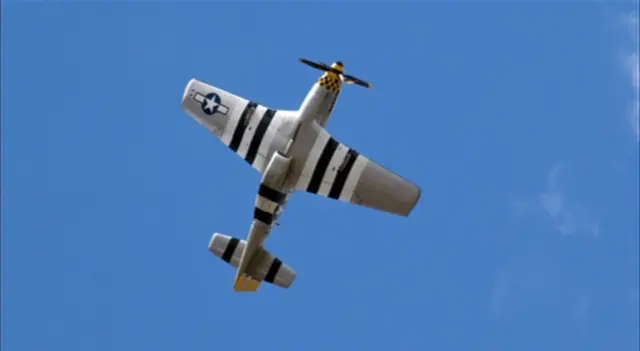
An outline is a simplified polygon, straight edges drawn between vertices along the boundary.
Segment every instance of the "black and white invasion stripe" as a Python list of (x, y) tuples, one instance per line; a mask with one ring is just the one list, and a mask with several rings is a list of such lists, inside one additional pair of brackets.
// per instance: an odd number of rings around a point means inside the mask
[(267, 153), (273, 139), (275, 132), (268, 133), (270, 126), (274, 131), (282, 121), (275, 119), (277, 110), (267, 108), (252, 101), (248, 101), (238, 118), (230, 118), (228, 122), (222, 137), (223, 142), (228, 145), (230, 149), (234, 151), (248, 163), (255, 167), (257, 156), (261, 150), (263, 154)]
[(282, 206), (286, 200), (287, 194), (279, 191), (268, 186), (261, 182), (259, 189), (254, 212), (254, 219), (267, 225), (271, 225), (277, 216), (277, 212), (280, 206)]
[(269, 283), (274, 283), (274, 281), (283, 263), (280, 259), (274, 257), (274, 259), (271, 264), (265, 276), (264, 281), (268, 282)]
[(355, 150), (339, 142), (325, 131), (321, 129), (314, 144), (307, 157), (304, 168), (298, 181), (297, 188), (308, 192), (335, 199), (339, 199), (347, 202), (351, 200), (353, 193), (365, 166), (368, 161), (365, 157), (361, 155)]
[(230, 263), (232, 259), (240, 241), (239, 239), (232, 237), (229, 240), (224, 252), (223, 253), (221, 257), (221, 259), (228, 263)]

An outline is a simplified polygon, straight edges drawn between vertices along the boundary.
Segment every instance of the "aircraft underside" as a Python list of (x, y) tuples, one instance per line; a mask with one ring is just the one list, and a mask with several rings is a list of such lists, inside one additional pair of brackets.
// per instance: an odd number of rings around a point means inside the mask
[(345, 74), (342, 63), (337, 62), (330, 66), (302, 60), (308, 65), (326, 71), (311, 89), (297, 111), (273, 109), (198, 80), (193, 79), (187, 84), (182, 101), (183, 109), (262, 175), (255, 201), (254, 216), (246, 241), (216, 232), (210, 240), (209, 249), (213, 254), (237, 269), (234, 284), (234, 291), (257, 291), (262, 281), (286, 288), (290, 287), (296, 277), (296, 272), (279, 258), (265, 249), (264, 244), (282, 212), (290, 196), (297, 190), (402, 216), (408, 216), (420, 198), (420, 190), (417, 186), (385, 168), (335, 138), (324, 128), (332, 113), (343, 83), (356, 84), (371, 88), (369, 83)]

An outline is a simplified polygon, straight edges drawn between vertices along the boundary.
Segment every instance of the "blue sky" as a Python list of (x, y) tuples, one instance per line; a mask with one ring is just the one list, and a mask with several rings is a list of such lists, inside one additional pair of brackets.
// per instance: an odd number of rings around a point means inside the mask
[[(636, 350), (638, 343), (638, 173), (637, 92), (637, 3), (587, 2), (328, 3), (290, 2), (7, 2), (3, 7), (2, 138), (2, 346), (4, 350), (256, 350), (537, 350)], [(295, 195), (266, 246), (297, 271), (298, 278), (289, 291), (264, 285), (258, 294), (235, 294), (232, 289), (234, 270), (206, 250), (213, 231), (244, 238), (249, 228), (259, 175), (179, 108), (183, 89), (193, 77), (275, 108), (296, 109), (320, 73), (297, 62), (299, 56), (324, 61), (342, 60), (349, 72), (375, 84), (374, 90), (346, 86), (328, 126), (329, 132), (366, 155), (420, 185), (423, 197), (409, 218), (402, 218), (308, 194)]]

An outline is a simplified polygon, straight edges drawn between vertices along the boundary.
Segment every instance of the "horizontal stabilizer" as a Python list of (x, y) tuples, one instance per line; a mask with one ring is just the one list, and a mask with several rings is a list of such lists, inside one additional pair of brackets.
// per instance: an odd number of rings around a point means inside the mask
[(231, 237), (223, 234), (215, 233), (212, 238), (209, 244), (209, 249), (215, 256), (219, 257), (224, 261), (230, 264), (235, 268), (237, 268), (246, 244), (246, 241)]
[[(265, 281), (284, 288), (289, 288), (295, 279), (296, 275), (295, 271), (262, 247), (260, 247), (251, 259), (246, 275), (241, 278), (248, 282), (251, 281), (251, 287), (246, 288), (252, 291), (257, 289), (257, 284), (262, 281)], [(219, 257), (224, 261), (237, 268), (243, 253), (246, 245), (246, 241), (218, 233), (214, 233), (209, 244), (209, 249), (215, 256)]]

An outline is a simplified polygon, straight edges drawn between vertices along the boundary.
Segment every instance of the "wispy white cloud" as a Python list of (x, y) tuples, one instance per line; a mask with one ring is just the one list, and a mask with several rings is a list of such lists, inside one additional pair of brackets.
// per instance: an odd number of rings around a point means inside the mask
[(505, 273), (501, 272), (496, 279), (491, 294), (490, 308), (492, 316), (498, 317), (502, 315), (504, 309), (504, 305), (508, 296), (510, 287), (508, 279)]
[(591, 307), (592, 301), (590, 297), (584, 292), (581, 291), (576, 294), (578, 295), (573, 307), (573, 315), (575, 319), (582, 319), (586, 317)]
[(556, 163), (548, 172), (546, 189), (533, 197), (521, 199), (512, 199), (511, 203), (514, 210), (518, 216), (532, 216), (543, 217), (550, 221), (554, 229), (560, 233), (569, 235), (572, 234), (584, 233), (593, 236), (599, 236), (600, 232), (599, 224), (589, 213), (580, 206), (569, 201), (560, 181), (561, 175), (568, 166), (561, 163)]
[(512, 255), (500, 270), (496, 276), (493, 287), (490, 293), (490, 312), (493, 317), (499, 319), (530, 314), (534, 310), (547, 309), (552, 301), (551, 297), (557, 293), (557, 273), (543, 252), (534, 248), (530, 248), (525, 251)]
[(639, 121), (640, 113), (640, 58), (639, 46), (640, 38), (639, 13), (635, 11), (627, 15), (625, 26), (628, 31), (627, 35), (631, 38), (629, 48), (624, 50), (624, 61), (625, 69), (630, 79), (633, 97), (630, 105), (629, 122), (635, 134), (637, 141), (640, 141), (640, 125)]
[(556, 269), (553, 259), (546, 254), (544, 246), (538, 245), (532, 245), (514, 252), (504, 263), (497, 273), (490, 294), (489, 312), (493, 318), (505, 320), (526, 316), (541, 315), (552, 316), (576, 322), (586, 327), (594, 302), (592, 295), (587, 291), (578, 287), (574, 287), (571, 277), (562, 275), (562, 270)]

